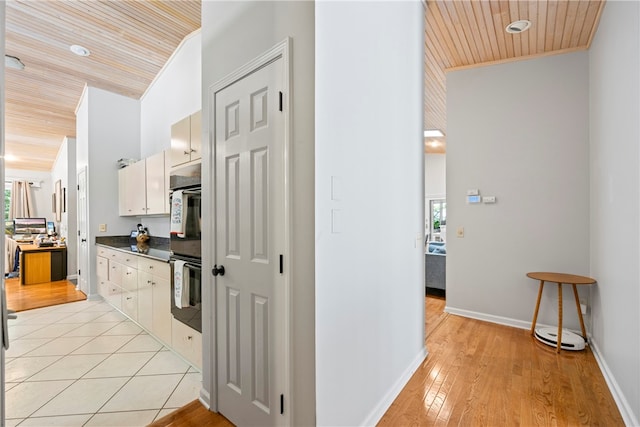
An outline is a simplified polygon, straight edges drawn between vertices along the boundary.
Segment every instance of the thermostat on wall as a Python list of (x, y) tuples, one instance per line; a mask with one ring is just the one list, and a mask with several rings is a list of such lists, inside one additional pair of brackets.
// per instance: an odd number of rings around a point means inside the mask
[(470, 204), (474, 204), (481, 203), (481, 196), (477, 195), (468, 195), (467, 198), (467, 203)]

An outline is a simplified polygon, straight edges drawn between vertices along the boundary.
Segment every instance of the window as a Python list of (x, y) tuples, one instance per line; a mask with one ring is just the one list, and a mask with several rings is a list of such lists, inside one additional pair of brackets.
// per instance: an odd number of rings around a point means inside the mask
[(4, 197), (4, 214), (5, 230), (5, 234), (13, 234), (13, 221), (9, 219), (9, 214), (11, 198), (11, 192), (12, 182), (5, 182)]
[(446, 199), (435, 199), (430, 201), (430, 209), (431, 231), (432, 240), (444, 240), (444, 236), (439, 233), (444, 233), (446, 224)]

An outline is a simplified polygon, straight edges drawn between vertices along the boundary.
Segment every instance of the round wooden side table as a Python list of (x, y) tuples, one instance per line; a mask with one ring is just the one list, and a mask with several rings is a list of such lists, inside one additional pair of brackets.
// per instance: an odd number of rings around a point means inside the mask
[(558, 286), (558, 322), (557, 345), (557, 352), (561, 352), (562, 336), (563, 307), (562, 290), (562, 283), (572, 285), (574, 295), (581, 328), (582, 336), (586, 343), (587, 337), (576, 285), (589, 285), (595, 283), (595, 279), (589, 277), (562, 273), (546, 272), (528, 272), (527, 277), (540, 281), (539, 290), (532, 323), (531, 334), (534, 335), (541, 298), (545, 282), (556, 283)]

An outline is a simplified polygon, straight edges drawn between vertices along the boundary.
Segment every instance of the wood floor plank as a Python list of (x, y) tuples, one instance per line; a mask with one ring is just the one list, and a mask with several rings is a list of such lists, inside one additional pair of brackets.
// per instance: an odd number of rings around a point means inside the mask
[(212, 412), (206, 409), (197, 399), (192, 402), (152, 423), (149, 427), (233, 427), (234, 425), (223, 416), (217, 413)]
[(5, 281), (5, 288), (8, 308), (15, 311), (21, 311), (78, 301), (86, 300), (86, 296), (83, 292), (76, 290), (76, 285), (71, 282), (66, 280), (26, 285), (20, 285), (19, 278), (7, 278)]

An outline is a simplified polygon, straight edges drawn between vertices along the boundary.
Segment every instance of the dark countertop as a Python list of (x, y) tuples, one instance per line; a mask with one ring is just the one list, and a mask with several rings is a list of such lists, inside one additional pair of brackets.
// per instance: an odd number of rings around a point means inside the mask
[(147, 244), (137, 244), (136, 240), (127, 236), (96, 236), (96, 245), (98, 245), (130, 253), (166, 262), (168, 262), (170, 257), (170, 238), (152, 237)]

